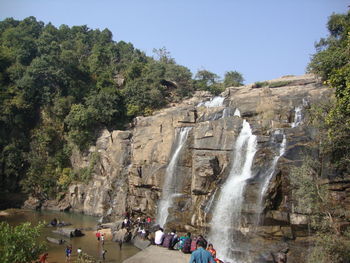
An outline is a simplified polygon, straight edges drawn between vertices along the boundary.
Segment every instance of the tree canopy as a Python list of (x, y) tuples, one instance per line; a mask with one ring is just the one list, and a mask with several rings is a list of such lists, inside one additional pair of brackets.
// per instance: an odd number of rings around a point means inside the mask
[(329, 36), (320, 40), (316, 45), (317, 52), (314, 54), (308, 68), (309, 71), (318, 75), (323, 79), (325, 84), (329, 85), (334, 91), (335, 97), (321, 116), (325, 116), (324, 127), (327, 134), (327, 140), (323, 143), (327, 144), (326, 150), (331, 155), (332, 161), (340, 173), (346, 173), (350, 172), (350, 63), (350, 11), (346, 14), (334, 14), (329, 18), (328, 25)]
[(171, 102), (180, 100), (193, 94), (195, 90), (203, 89), (217, 93), (223, 89), (213, 88), (218, 84), (204, 79), (194, 80), (188, 68), (177, 64), (165, 47), (154, 50), (155, 58), (147, 56), (130, 43), (114, 41), (111, 30), (90, 29), (86, 25), (70, 27), (66, 25), (56, 27), (50, 23), (45, 24), (34, 17), (29, 17), (20, 21), (10, 18), (0, 21), (0, 189), (6, 192), (25, 190), (44, 198), (55, 196), (71, 180), (78, 180), (79, 176), (72, 173), (69, 158), (72, 147), (77, 147), (82, 151), (92, 144), (100, 129), (122, 129), (137, 115), (147, 115)]
[(46, 248), (44, 244), (38, 241), (43, 224), (40, 224), (36, 226), (33, 226), (29, 223), (24, 223), (14, 227), (5, 222), (0, 222), (0, 229), (1, 233), (0, 238), (0, 246), (1, 262), (6, 263), (25, 263), (34, 261), (38, 259), (40, 254), (44, 252)]

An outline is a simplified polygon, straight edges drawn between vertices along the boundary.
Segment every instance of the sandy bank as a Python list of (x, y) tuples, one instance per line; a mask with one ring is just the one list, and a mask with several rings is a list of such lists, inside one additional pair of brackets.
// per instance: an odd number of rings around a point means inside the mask
[(139, 252), (135, 255), (122, 262), (125, 263), (162, 263), (166, 262), (173, 263), (184, 263), (189, 262), (190, 258), (190, 254), (185, 254), (180, 251), (174, 250), (169, 250), (166, 248), (155, 246), (150, 246), (145, 249)]

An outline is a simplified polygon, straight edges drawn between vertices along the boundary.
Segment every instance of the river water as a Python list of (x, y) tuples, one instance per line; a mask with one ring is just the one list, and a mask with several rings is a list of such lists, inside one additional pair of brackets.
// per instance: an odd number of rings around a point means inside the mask
[[(71, 244), (73, 247), (72, 257), (70, 262), (74, 262), (77, 257), (77, 250), (79, 247), (86, 253), (97, 259), (101, 259), (102, 244), (98, 242), (95, 236), (95, 231), (98, 218), (81, 214), (50, 211), (39, 211), (15, 209), (4, 210), (10, 215), (6, 216), (0, 216), (0, 221), (5, 221), (14, 226), (25, 222), (29, 222), (35, 225), (41, 221), (46, 221), (48, 224), (54, 217), (60, 221), (69, 222), (73, 224), (68, 228), (75, 228), (84, 229), (85, 236), (81, 237), (68, 238), (53, 233), (51, 232), (57, 228), (53, 227), (44, 227), (41, 238), (45, 242), (47, 236), (55, 238), (64, 239), (67, 241), (64, 245), (58, 245), (47, 242), (49, 256), (48, 258), (48, 262), (53, 263), (61, 263), (65, 262), (65, 249), (67, 244)], [(106, 234), (105, 245), (102, 247), (107, 250), (105, 262), (112, 263), (120, 263), (124, 260), (136, 254), (140, 250), (129, 244), (124, 244), (121, 250), (116, 242), (111, 241), (111, 235)]]

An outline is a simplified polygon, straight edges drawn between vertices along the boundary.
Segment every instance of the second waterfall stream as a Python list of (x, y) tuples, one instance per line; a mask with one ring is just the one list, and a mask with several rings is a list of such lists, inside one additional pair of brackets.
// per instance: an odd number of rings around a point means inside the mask
[(210, 228), (209, 239), (218, 250), (218, 257), (225, 261), (234, 261), (233, 255), (231, 249), (237, 246), (235, 242), (235, 231), (240, 225), (241, 213), (244, 191), (247, 179), (252, 177), (251, 169), (254, 157), (257, 150), (257, 141), (256, 136), (252, 134), (251, 128), (249, 124), (246, 120), (243, 120), (242, 128), (239, 135), (236, 140), (232, 157), (233, 161), (229, 175), (221, 189), (221, 191), (214, 207), (212, 220), (210, 224)]
[(169, 214), (168, 210), (172, 205), (174, 197), (178, 194), (177, 191), (176, 186), (181, 186), (177, 182), (177, 177), (182, 175), (178, 175), (176, 170), (178, 163), (179, 158), (188, 136), (188, 134), (192, 127), (184, 127), (180, 129), (177, 129), (177, 131), (173, 147), (173, 152), (170, 160), (167, 167), (165, 175), (165, 179), (163, 184), (163, 188), (162, 197), (158, 204), (158, 211), (156, 221), (162, 228), (167, 221), (168, 216)]

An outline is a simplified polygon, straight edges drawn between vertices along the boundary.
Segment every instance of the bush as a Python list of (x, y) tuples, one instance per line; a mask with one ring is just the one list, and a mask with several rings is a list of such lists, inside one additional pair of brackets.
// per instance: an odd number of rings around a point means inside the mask
[(350, 241), (348, 232), (340, 233), (338, 222), (342, 220), (342, 215), (337, 213), (340, 207), (332, 202), (329, 195), (328, 186), (321, 183), (320, 177), (322, 164), (309, 158), (305, 158), (302, 166), (293, 168), (290, 173), (290, 178), (293, 200), (296, 212), (308, 215), (311, 229), (316, 232), (314, 246), (307, 260), (310, 263), (345, 263), (350, 257)]
[(266, 86), (267, 86), (270, 84), (266, 81), (262, 82), (255, 82), (252, 87), (253, 88), (260, 88)]
[(281, 87), (289, 85), (289, 84), (293, 82), (290, 81), (279, 81), (275, 82), (272, 82), (267, 85), (271, 88)]
[(31, 262), (38, 259), (39, 255), (44, 252), (46, 248), (43, 243), (37, 242), (44, 224), (40, 222), (37, 226), (33, 226), (29, 223), (24, 223), (14, 227), (10, 226), (8, 223), (2, 222), (0, 224), (0, 248), (1, 262), (4, 263), (26, 263)]

